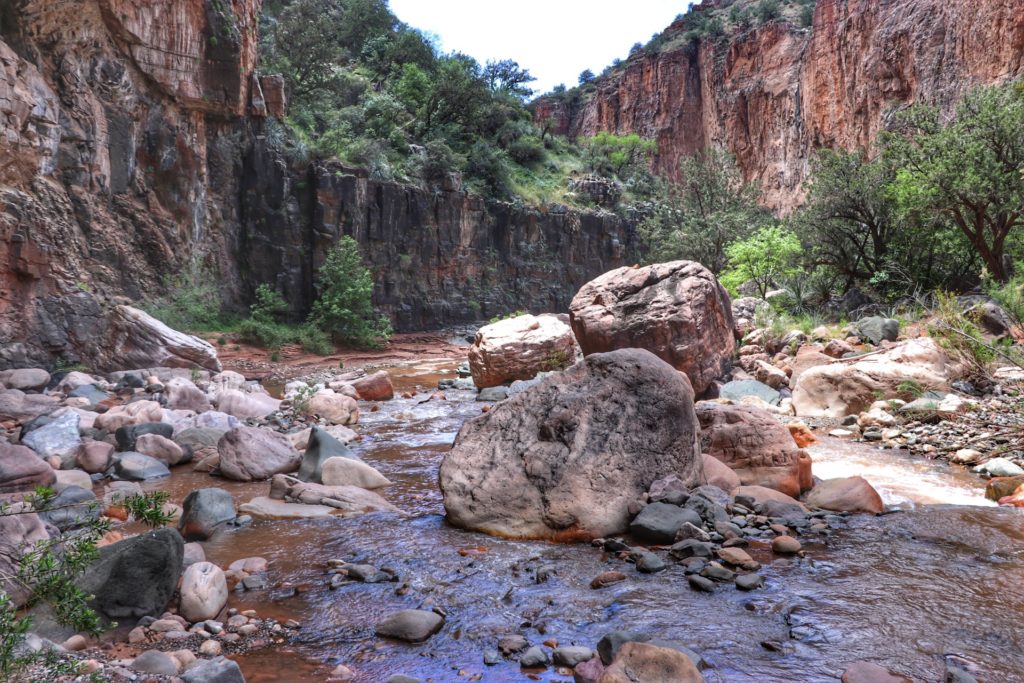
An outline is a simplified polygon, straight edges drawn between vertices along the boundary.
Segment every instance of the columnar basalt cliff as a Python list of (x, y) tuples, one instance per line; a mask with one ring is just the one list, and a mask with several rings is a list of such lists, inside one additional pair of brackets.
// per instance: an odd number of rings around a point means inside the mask
[(281, 117), (286, 105), (281, 78), (257, 74), (257, 26), (262, 0), (12, 0), (0, 9), (0, 365), (21, 365), (61, 360), (90, 362), (90, 349), (107, 334), (109, 306), (160, 291), (163, 283), (197, 257), (212, 265), (228, 305), (244, 311), (258, 282), (273, 282), (283, 290), (298, 318), (314, 298), (314, 274), (327, 249), (342, 232), (356, 236), (377, 275), (376, 303), (394, 318), (398, 329), (419, 329), (476, 319), (512, 308), (564, 309), (579, 284), (629, 257), (630, 227), (615, 216), (532, 211), (501, 205), (487, 206), (462, 192), (431, 192), (371, 181), (353, 172), (329, 166), (289, 163), (273, 146), (273, 117)]
[[(546, 99), (536, 103), (536, 116), (560, 133), (589, 136), (601, 131), (642, 134), (658, 140), (657, 169), (670, 175), (678, 173), (679, 160), (710, 144), (722, 144), (734, 154), (745, 177), (760, 183), (766, 205), (787, 212), (802, 199), (801, 186), (808, 173), (810, 156), (815, 148), (868, 148), (893, 112), (913, 102), (928, 101), (948, 109), (972, 86), (1009, 80), (1024, 74), (1024, 7), (1019, 0), (885, 0), (817, 0), (812, 28), (801, 28), (779, 20), (721, 40), (675, 41), (680, 45), (657, 51), (642, 51), (593, 85), (593, 93), (579, 101)], [(713, 11), (724, 2), (707, 0), (695, 11)], [(682, 39), (683, 24), (679, 21), (666, 31)]]

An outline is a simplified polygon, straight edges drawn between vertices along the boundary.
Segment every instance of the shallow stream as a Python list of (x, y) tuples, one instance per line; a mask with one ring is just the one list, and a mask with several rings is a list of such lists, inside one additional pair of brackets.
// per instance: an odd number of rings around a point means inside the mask
[[(868, 659), (923, 682), (941, 681), (946, 656), (958, 657), (984, 681), (1024, 681), (1024, 630), (1018, 626), (1024, 603), (1024, 516), (1017, 510), (990, 506), (977, 479), (937, 463), (827, 438), (811, 448), (818, 477), (865, 475), (899, 511), (878, 517), (856, 516), (822, 544), (806, 543), (807, 559), (774, 559), (768, 550), (755, 546), (750, 553), (765, 564), (766, 589), (747, 594), (725, 585), (712, 595), (690, 591), (681, 568), (647, 576), (589, 546), (504, 541), (447, 527), (436, 480), (438, 466), (463, 421), (481, 412), (471, 392), (447, 391), (447, 401), (425, 401), (441, 377), (452, 377), (452, 363), (390, 369), (398, 393), (419, 387), (418, 396), (382, 403), (378, 412), (363, 412), (355, 451), (395, 483), (383, 493), (410, 516), (369, 515), (353, 519), (258, 521), (248, 528), (221, 534), (205, 546), (209, 559), (220, 564), (259, 554), (271, 561), (272, 590), (231, 598), (234, 606), (257, 609), (260, 616), (299, 620), (303, 626), (286, 648), (260, 651), (239, 659), (248, 681), (321, 681), (340, 663), (357, 672), (361, 682), (379, 682), (398, 672), (430, 681), (572, 681), (571, 671), (522, 672), (516, 663), (485, 667), (482, 655), (504, 633), (524, 633), (533, 645), (550, 639), (592, 647), (605, 632), (626, 627), (685, 645), (705, 657), (707, 681), (738, 683), (838, 681), (845, 663)], [(446, 627), (422, 646), (376, 639), (373, 624), (395, 609), (435, 606), (447, 613)], [(402, 582), (327, 588), (324, 563), (333, 557), (396, 569)], [(267, 484), (235, 484), (188, 472), (165, 484), (179, 504), (191, 488), (223, 485), (241, 502), (266, 493)], [(591, 590), (589, 580), (607, 570), (624, 570), (629, 580), (600, 590)]]

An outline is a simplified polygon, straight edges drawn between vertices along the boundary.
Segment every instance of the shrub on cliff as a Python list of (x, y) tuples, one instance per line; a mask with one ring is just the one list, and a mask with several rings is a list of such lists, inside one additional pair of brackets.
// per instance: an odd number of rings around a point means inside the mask
[(317, 275), (317, 280), (320, 296), (313, 306), (310, 316), (310, 323), (344, 343), (360, 346), (374, 346), (389, 337), (392, 330), (388, 319), (376, 313), (372, 305), (373, 284), (372, 273), (363, 266), (357, 242), (349, 236), (343, 236), (329, 252)]
[(190, 331), (214, 330), (222, 326), (224, 322), (221, 312), (222, 297), (217, 282), (207, 266), (200, 258), (196, 257), (189, 260), (177, 275), (165, 277), (163, 284), (165, 293), (159, 296), (146, 298), (139, 304), (142, 309), (165, 324), (177, 330)]

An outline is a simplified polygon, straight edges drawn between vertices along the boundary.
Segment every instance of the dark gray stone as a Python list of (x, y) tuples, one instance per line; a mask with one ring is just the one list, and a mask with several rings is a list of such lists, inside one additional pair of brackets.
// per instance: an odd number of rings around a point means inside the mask
[(169, 477), (171, 472), (164, 463), (149, 456), (135, 452), (125, 452), (117, 455), (114, 460), (114, 472), (119, 479), (131, 481), (144, 481)]
[(223, 656), (210, 659), (200, 659), (181, 675), (181, 679), (186, 683), (245, 683), (244, 677), (237, 663)]
[(233, 499), (230, 493), (222, 489), (216, 488), (208, 488), (194, 491), (187, 496), (183, 504), (183, 512), (178, 526), (179, 530), (186, 541), (204, 541), (209, 539), (221, 525), (234, 521), (237, 515)]
[(638, 570), (643, 573), (656, 573), (667, 569), (667, 564), (656, 554), (652, 552), (641, 552), (636, 559), (636, 566)]
[(173, 658), (163, 652), (156, 650), (149, 650), (142, 653), (134, 659), (131, 666), (134, 670), (145, 673), (168, 676), (176, 676), (178, 672), (177, 664)]
[(898, 321), (877, 316), (873, 316), (861, 320), (856, 323), (856, 328), (860, 337), (869, 341), (876, 346), (883, 341), (896, 341), (898, 337), (900, 328)]
[(88, 409), (93, 409), (101, 402), (108, 399), (111, 396), (93, 384), (88, 384), (77, 387), (68, 393), (68, 397), (79, 398), (84, 398), (89, 401)]
[(86, 569), (77, 585), (87, 593), (95, 596), (92, 605), (98, 612), (112, 619), (158, 615), (163, 612), (177, 587), (183, 566), (184, 540), (176, 530), (165, 528), (127, 539), (100, 549), (100, 558)]
[(715, 583), (711, 580), (697, 574), (692, 574), (687, 577), (687, 580), (692, 589), (703, 592), (714, 592), (715, 588)]
[(343, 457), (355, 460), (361, 460), (345, 444), (317, 426), (313, 426), (311, 432), (307, 449), (304, 454), (296, 477), (304, 482), (322, 483), (322, 468), (325, 461), (333, 457)]
[(476, 400), (484, 402), (495, 402), (503, 400), (509, 396), (508, 388), (503, 386), (483, 388), (477, 395)]
[(539, 646), (532, 646), (525, 651), (520, 657), (519, 661), (521, 668), (536, 668), (547, 667), (550, 663), (550, 658), (547, 652)]
[(98, 519), (100, 515), (100, 508), (96, 497), (92, 491), (84, 489), (78, 486), (70, 486), (59, 492), (43, 512), (38, 513), (40, 518), (45, 522), (63, 531), (86, 525), (91, 521)]
[(748, 591), (757, 589), (763, 586), (764, 580), (762, 576), (753, 573), (751, 574), (744, 574), (736, 577), (735, 580), (736, 587), (741, 590)]
[(647, 642), (651, 640), (651, 636), (645, 633), (636, 631), (627, 631), (613, 631), (603, 636), (598, 642), (596, 648), (598, 654), (602, 661), (606, 665), (610, 665), (617, 655), (621, 647), (628, 642)]
[(720, 390), (720, 397), (735, 401), (739, 401), (746, 396), (753, 396), (761, 399), (772, 405), (778, 405), (782, 398), (781, 393), (767, 385), (755, 380), (738, 380), (725, 383)]
[(698, 514), (692, 510), (665, 503), (652, 503), (644, 508), (631, 523), (630, 532), (647, 542), (662, 544), (674, 543), (678, 529), (688, 522), (697, 526), (701, 525), (701, 520)]
[(173, 426), (169, 424), (160, 422), (146, 423), (118, 428), (115, 433), (115, 437), (119, 451), (133, 451), (138, 437), (147, 434), (156, 434), (172, 440), (173, 434)]
[(425, 641), (440, 630), (444, 624), (444, 618), (434, 612), (423, 610), (407, 609), (392, 614), (386, 617), (375, 626), (377, 635), (415, 643)]

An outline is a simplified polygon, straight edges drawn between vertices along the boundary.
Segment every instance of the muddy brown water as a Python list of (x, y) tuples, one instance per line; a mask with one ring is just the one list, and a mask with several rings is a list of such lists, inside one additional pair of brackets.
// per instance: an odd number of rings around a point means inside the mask
[[(569, 671), (522, 672), (513, 661), (493, 667), (483, 665), (482, 654), (504, 633), (523, 633), (535, 645), (549, 639), (593, 647), (601, 636), (612, 629), (640, 630), (698, 651), (708, 663), (708, 682), (837, 682), (846, 662), (871, 660), (922, 682), (941, 681), (946, 656), (967, 663), (983, 681), (1024, 681), (1024, 630), (1018, 626), (1024, 603), (1024, 518), (1018, 510), (986, 506), (979, 481), (945, 466), (830, 438), (811, 448), (819, 476), (864, 475), (902, 512), (877, 517), (855, 517), (823, 542), (807, 544), (807, 559), (774, 559), (764, 548), (751, 553), (765, 564), (766, 589), (746, 594), (725, 585), (712, 595), (690, 591), (681, 568), (646, 576), (588, 546), (504, 541), (447, 526), (436, 481), (438, 466), (463, 421), (481, 412), (471, 392), (447, 391), (448, 401), (425, 401), (441, 377), (452, 377), (450, 362), (389, 370), (399, 391), (420, 388), (418, 396), (384, 403), (378, 412), (363, 411), (355, 451), (396, 483), (384, 493), (409, 516), (378, 514), (349, 519), (258, 521), (248, 528), (221, 533), (205, 545), (208, 558), (222, 565), (257, 554), (271, 561), (272, 590), (233, 595), (229, 605), (279, 619), (297, 619), (303, 626), (286, 645), (238, 657), (248, 681), (322, 681), (338, 663), (358, 672), (357, 682), (377, 682), (399, 672), (430, 681), (572, 681)], [(374, 623), (393, 610), (438, 607), (448, 615), (444, 629), (424, 644), (411, 645), (375, 638)], [(327, 588), (324, 563), (333, 557), (395, 569), (401, 582)], [(222, 485), (241, 502), (267, 493), (268, 484), (238, 484), (180, 470), (164, 487), (178, 503), (193, 488)], [(589, 589), (590, 579), (606, 570), (624, 570), (629, 580), (601, 590)], [(536, 581), (540, 569), (555, 571), (545, 582)], [(778, 644), (777, 652), (761, 646), (765, 640)]]

